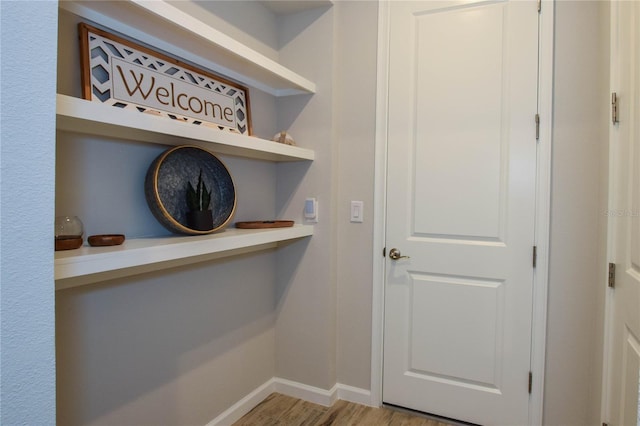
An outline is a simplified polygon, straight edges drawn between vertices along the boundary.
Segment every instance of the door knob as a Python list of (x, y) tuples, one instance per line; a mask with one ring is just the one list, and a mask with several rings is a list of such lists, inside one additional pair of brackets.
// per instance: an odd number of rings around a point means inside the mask
[(410, 258), (409, 256), (405, 256), (401, 255), (401, 251), (395, 248), (392, 248), (389, 253), (389, 257), (393, 260), (398, 260), (404, 258)]

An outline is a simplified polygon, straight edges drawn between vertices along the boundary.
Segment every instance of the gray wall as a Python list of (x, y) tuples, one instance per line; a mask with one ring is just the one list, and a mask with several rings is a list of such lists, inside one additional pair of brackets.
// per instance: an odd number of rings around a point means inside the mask
[[(276, 253), (265, 251), (65, 290), (56, 293), (56, 323), (58, 423), (66, 425), (83, 424), (205, 424), (275, 375), (276, 307)], [(75, 214), (83, 220), (87, 235), (98, 233), (124, 233), (129, 237), (167, 234), (150, 213), (144, 198), (143, 187), (145, 173), (152, 160), (168, 147), (158, 145), (133, 143), (59, 131), (57, 147), (56, 178), (56, 214)], [(234, 221), (274, 218), (276, 212), (277, 167), (274, 163), (220, 155), (233, 177), (239, 197)], [(61, 10), (60, 17), (58, 92), (80, 97), (79, 63), (76, 32), (77, 17)], [(254, 113), (254, 132), (264, 138), (271, 138), (277, 130), (276, 100), (270, 95), (252, 89), (251, 98)], [(258, 3), (242, 2), (235, 6), (248, 13), (251, 7), (263, 17), (251, 27), (252, 33), (243, 37), (276, 40), (277, 18)], [(197, 13), (201, 18), (212, 19), (211, 10), (205, 8)], [(205, 5), (213, 10), (218, 3)]]
[(274, 261), (271, 252), (237, 257), (97, 284), (58, 292), (57, 300), (58, 425), (121, 424), (205, 424), (274, 375)]
[(0, 3), (1, 48), (2, 52), (1, 71), (1, 130), (0, 179), (2, 186), (0, 193), (0, 249), (1, 255), (0, 278), (0, 371), (0, 423), (8, 425), (27, 424), (51, 425), (55, 423), (54, 293), (53, 280), (53, 227), (55, 131), (55, 75), (57, 2), (40, 2), (36, 5), (24, 2), (4, 1)]
[[(320, 203), (320, 221), (316, 228), (316, 233), (309, 244), (300, 243), (279, 252), (278, 305), (276, 354), (278, 376), (328, 390), (337, 382), (365, 390), (370, 388), (373, 209), (373, 192), (377, 31), (377, 1), (336, 2), (330, 10), (319, 10), (281, 19), (280, 60), (318, 84), (318, 93), (311, 98), (288, 99), (279, 101), (280, 127), (302, 137), (304, 143), (313, 144), (317, 157), (308, 171), (282, 164), (278, 171), (278, 207), (291, 216), (299, 212), (304, 197), (316, 196)], [(350, 200), (364, 201), (364, 223), (350, 223)], [(293, 38), (290, 34), (306, 26), (313, 21), (312, 27)], [(293, 197), (291, 187), (296, 187)]]
[(604, 267), (606, 263), (605, 255), (607, 158), (609, 105), (608, 84), (609, 54), (609, 2), (557, 1), (556, 6), (554, 88), (554, 104), (551, 233), (549, 291), (544, 423), (548, 425), (576, 425), (599, 424), (604, 298), (606, 286)]
[(316, 197), (319, 204), (319, 219), (311, 240), (296, 243), (279, 250), (278, 259), (276, 342), (276, 376), (328, 390), (335, 384), (336, 374), (335, 356), (336, 340), (336, 287), (335, 248), (337, 236), (335, 232), (336, 190), (334, 175), (336, 164), (336, 148), (333, 106), (335, 91), (333, 78), (334, 62), (332, 45), (334, 38), (334, 8), (321, 8), (279, 18), (279, 30), (280, 62), (316, 83), (317, 91), (315, 95), (302, 95), (278, 100), (278, 129), (289, 130), (300, 146), (314, 149), (316, 156), (312, 164), (278, 164), (276, 210), (279, 216), (300, 219), (305, 197)]
[[(225, 158), (238, 187), (239, 201), (237, 218), (272, 214), (302, 222), (303, 199), (312, 196), (320, 201), (320, 219), (313, 238), (289, 244), (277, 251), (235, 260), (113, 281), (90, 287), (63, 291), (58, 294), (59, 419), (65, 423), (152, 422), (162, 418), (177, 421), (210, 419), (273, 375), (327, 390), (335, 385), (340, 364), (341, 382), (368, 390), (370, 373), (371, 263), (375, 69), (377, 6), (376, 2), (347, 2), (275, 19), (270, 27), (263, 16), (256, 27), (239, 33), (240, 20), (232, 21), (226, 5), (184, 4), (190, 12), (224, 28), (257, 50), (261, 46), (250, 39), (264, 26), (265, 41), (274, 39), (270, 31), (277, 27), (277, 45), (261, 51), (293, 69), (318, 84), (316, 95), (277, 99), (251, 91), (256, 134), (268, 138), (277, 130), (289, 130), (300, 146), (316, 150), (316, 161), (275, 165), (241, 159)], [(147, 211), (138, 188), (127, 183), (141, 180), (148, 163), (165, 148), (111, 141), (63, 133), (59, 147), (57, 196), (59, 213), (80, 215), (90, 231), (107, 232), (105, 224), (121, 227), (119, 232), (147, 235), (164, 233)], [(74, 20), (63, 12), (61, 30), (61, 76), (58, 83), (61, 92), (78, 96)], [(119, 212), (86, 193), (85, 188), (122, 188), (121, 205), (131, 206)], [(365, 201), (365, 224), (349, 223), (349, 200)], [(215, 401), (206, 408), (188, 400), (206, 384)], [(194, 351), (200, 352), (202, 367), (174, 363)], [(256, 363), (255, 367), (240, 372), (231, 360)], [(268, 14), (258, 3), (240, 2), (238, 8), (259, 8)], [(152, 360), (132, 376), (130, 371), (145, 358)], [(77, 398), (83, 388), (84, 409), (77, 408)], [(101, 164), (76, 170), (73, 164), (96, 164), (99, 158)], [(246, 356), (248, 352), (265, 357), (261, 362)], [(211, 300), (211, 310), (201, 306), (200, 300)], [(123, 171), (114, 177), (109, 171), (119, 167)], [(159, 346), (166, 350), (161, 356), (154, 353)], [(187, 329), (189, 337), (173, 335)], [(119, 317), (106, 321), (114, 310)], [(248, 284), (231, 286), (240, 279)]]
[[(338, 382), (366, 390), (370, 390), (371, 354), (371, 332), (373, 265), (373, 232), (375, 116), (375, 107), (377, 44), (377, 31), (378, 11), (377, 2), (340, 2), (337, 8), (337, 28), (335, 48), (337, 60), (336, 82), (336, 107), (338, 131), (339, 155), (337, 177), (338, 183), (338, 207), (337, 224), (339, 237), (337, 251), (338, 282), (337, 305), (338, 322), (337, 347)], [(349, 220), (351, 199), (364, 201), (364, 223), (351, 223)]]

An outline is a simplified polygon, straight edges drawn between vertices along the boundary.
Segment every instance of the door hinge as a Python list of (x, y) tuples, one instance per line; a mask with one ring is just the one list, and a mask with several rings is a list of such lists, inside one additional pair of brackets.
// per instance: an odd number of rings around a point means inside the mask
[(528, 393), (531, 394), (532, 392), (532, 388), (533, 378), (532, 373), (530, 370), (528, 377)]
[(382, 252), (384, 258), (385, 256), (386, 258), (386, 247), (383, 248), (383, 254)]
[(537, 10), (539, 14), (541, 11), (541, 6), (542, 2), (543, 1), (539, 0), (537, 2)]
[(533, 246), (532, 261), (532, 265), (534, 269), (537, 265), (537, 246)]
[(535, 116), (535, 123), (536, 127), (535, 134), (536, 141), (538, 141), (540, 136), (540, 118), (539, 114), (536, 113)]
[(615, 288), (615, 275), (616, 267), (615, 263), (609, 263), (608, 268), (608, 287), (613, 288)]
[(619, 122), (619, 114), (618, 109), (619, 111), (618, 99), (617, 94), (616, 92), (612, 92), (611, 98), (612, 118), (612, 123), (615, 124)]

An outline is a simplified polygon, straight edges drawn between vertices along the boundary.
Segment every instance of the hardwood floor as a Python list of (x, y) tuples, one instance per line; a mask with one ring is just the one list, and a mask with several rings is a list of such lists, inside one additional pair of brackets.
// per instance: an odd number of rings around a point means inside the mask
[(276, 393), (273, 393), (257, 406), (232, 426), (327, 426), (331, 425), (342, 426), (354, 426), (358, 425), (367, 426), (387, 425), (396, 426), (447, 426), (451, 424), (387, 408), (375, 408), (339, 400), (331, 407), (326, 407)]

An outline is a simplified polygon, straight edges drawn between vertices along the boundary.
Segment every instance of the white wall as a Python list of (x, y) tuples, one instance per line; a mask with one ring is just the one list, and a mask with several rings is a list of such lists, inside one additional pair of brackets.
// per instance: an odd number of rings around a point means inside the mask
[[(239, 400), (275, 375), (276, 254), (272, 251), (265, 251), (59, 291), (56, 295), (58, 398), (58, 423), (68, 425), (129, 424), (206, 424)], [(151, 162), (166, 146), (119, 141), (65, 132), (58, 132), (56, 175), (56, 214), (77, 214), (85, 224), (86, 235), (98, 233), (124, 233), (129, 237), (168, 234), (154, 218), (146, 205), (143, 188), (144, 176)], [(235, 180), (238, 202), (234, 221), (272, 218), (276, 213), (276, 165), (269, 162), (220, 155)], [(60, 17), (58, 91), (65, 94), (80, 97), (80, 69), (76, 31), (77, 17), (61, 10)], [(277, 117), (274, 97), (252, 89), (250, 94), (254, 112), (254, 133), (269, 139), (276, 132)], [(259, 3), (243, 2), (243, 14), (252, 4), (262, 16), (262, 30), (253, 25), (242, 37), (246, 43), (253, 38), (268, 40), (276, 33), (276, 18)], [(266, 46), (264, 54), (278, 46)]]
[(556, 6), (554, 88), (554, 106), (551, 233), (547, 345), (544, 408), (544, 425), (576, 425), (599, 424), (600, 388), (604, 295), (606, 287), (604, 268), (606, 263), (603, 250), (605, 228), (608, 122), (609, 113), (608, 78), (608, 33), (609, 27), (608, 2), (557, 1)]
[[(376, 1), (360, 2), (340, 2), (335, 5), (337, 18), (335, 47), (336, 55), (336, 93), (337, 137), (339, 153), (337, 178), (339, 183), (338, 192), (337, 229), (338, 234), (337, 261), (337, 327), (337, 354), (338, 382), (366, 390), (370, 390), (371, 354), (371, 325), (372, 303), (373, 261), (372, 255), (373, 233), (375, 114), (375, 107), (378, 9)], [(364, 201), (364, 223), (350, 223), (350, 200)], [(384, 261), (380, 252), (379, 262)]]
[(55, 129), (55, 101), (57, 2), (37, 2), (1, 1), (0, 9), (2, 62), (1, 60), (1, 129), (0, 180), (2, 187), (0, 194), (0, 251), (1, 255), (0, 278), (0, 310), (1, 314), (0, 337), (0, 423), (8, 425), (27, 424), (51, 425), (55, 423), (54, 295), (53, 272), (53, 232)]

